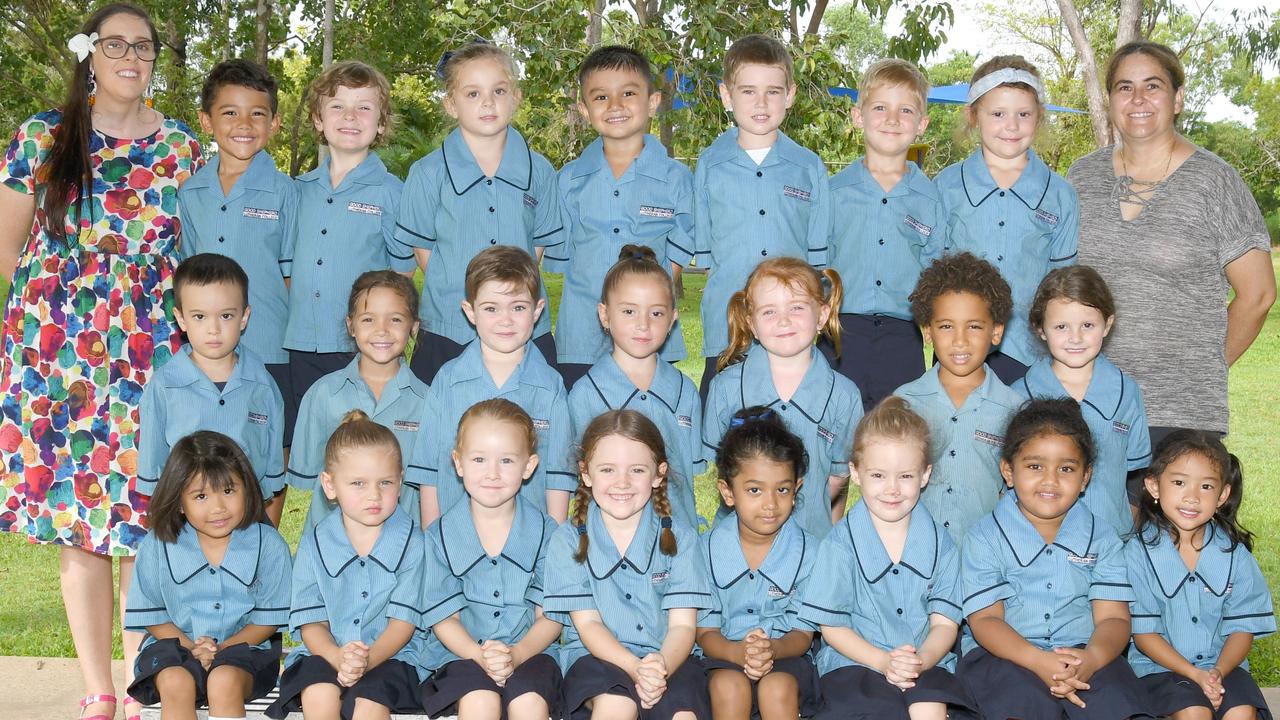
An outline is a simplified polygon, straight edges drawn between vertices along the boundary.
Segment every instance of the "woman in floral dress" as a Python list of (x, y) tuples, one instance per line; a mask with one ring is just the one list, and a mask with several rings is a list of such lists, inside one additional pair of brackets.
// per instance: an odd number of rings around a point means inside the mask
[[(135, 493), (138, 402), (151, 373), (177, 351), (181, 340), (173, 319), (171, 280), (179, 235), (176, 196), (179, 185), (202, 163), (198, 141), (185, 125), (150, 108), (148, 88), (160, 43), (147, 13), (131, 5), (109, 5), (96, 12), (68, 45), (79, 58), (64, 107), (31, 117), (17, 130), (0, 167), (0, 271), (13, 277), (3, 320), (3, 353), (0, 369), (0, 530), (23, 533), (34, 543), (60, 545), (62, 594), (88, 697), (82, 704), (85, 718), (112, 718), (116, 705), (110, 667), (113, 616), (112, 557), (121, 557), (120, 609), (124, 607), (135, 548), (146, 532), (146, 497)], [(124, 642), (130, 675), (139, 639), (128, 634)]]

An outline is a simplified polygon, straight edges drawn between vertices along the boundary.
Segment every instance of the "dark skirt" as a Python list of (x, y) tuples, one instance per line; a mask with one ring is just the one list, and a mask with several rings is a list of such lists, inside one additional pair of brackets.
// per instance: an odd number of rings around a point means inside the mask
[[(772, 671), (788, 674), (794, 677), (798, 685), (800, 715), (804, 717), (812, 717), (822, 705), (817, 672), (812, 659), (806, 656), (776, 659)], [(742, 672), (742, 667), (728, 661), (703, 657), (701, 663), (708, 677), (713, 670), (727, 669)], [(757, 682), (751, 681), (753, 718), (758, 716)]]
[(885, 316), (840, 313), (841, 355), (837, 358), (831, 341), (823, 337), (817, 344), (833, 369), (853, 381), (861, 392), (864, 409), (870, 411), (879, 401), (893, 393), (897, 388), (922, 376), (925, 371), (922, 333), (918, 325), (911, 321)]
[(552, 719), (561, 717), (561, 672), (555, 659), (545, 654), (540, 654), (519, 665), (503, 687), (497, 686), (478, 664), (471, 660), (459, 660), (448, 663), (434, 673), (420, 685), (422, 705), (429, 716), (456, 715), (458, 701), (467, 694), (476, 691), (490, 691), (502, 697), (503, 717), (506, 718), (506, 707), (514, 700), (528, 693), (535, 693), (547, 703)]
[[(1154, 715), (1166, 716), (1190, 707), (1201, 707), (1212, 709), (1212, 705), (1197, 684), (1182, 676), (1171, 672), (1161, 672), (1138, 678), (1141, 686), (1148, 696), (1148, 705)], [(1271, 720), (1272, 716), (1261, 690), (1249, 672), (1243, 668), (1238, 667), (1223, 679), (1224, 694), (1221, 707), (1212, 714), (1216, 720), (1220, 720), (1232, 708), (1243, 706), (1256, 708), (1258, 720)]]
[(959, 679), (946, 669), (934, 667), (922, 673), (913, 687), (904, 691), (888, 682), (884, 675), (865, 667), (856, 665), (839, 668), (821, 676), (822, 708), (815, 716), (815, 720), (835, 720), (845, 718), (885, 720), (909, 720), (908, 707), (916, 703), (942, 703), (948, 706), (948, 711), (963, 710), (974, 710), (975, 706)]
[[(353, 687), (341, 689), (341, 715), (346, 720), (352, 717), (356, 700), (362, 698), (375, 702), (388, 708), (394, 713), (408, 713), (421, 712), (419, 697), (419, 682), (416, 670), (412, 665), (395, 659), (389, 659), (368, 671)], [(268, 717), (278, 719), (284, 718), (291, 712), (302, 711), (301, 696), (304, 690), (314, 684), (326, 683), (338, 686), (336, 670), (323, 658), (308, 654), (287, 667), (281, 677), (279, 697), (265, 712)]]
[(712, 718), (705, 674), (698, 658), (691, 655), (668, 679), (666, 692), (657, 705), (647, 710), (640, 708), (640, 700), (630, 676), (619, 667), (587, 654), (576, 661), (565, 676), (563, 684), (563, 708), (569, 720), (588, 720), (592, 713), (584, 704), (599, 695), (607, 694), (628, 697), (636, 703), (640, 720), (670, 720), (677, 712), (692, 711), (700, 720)]
[(158, 640), (142, 650), (137, 660), (135, 680), (128, 688), (128, 695), (147, 705), (159, 703), (162, 699), (155, 685), (156, 676), (164, 669), (179, 666), (185, 668), (192, 676), (195, 682), (198, 707), (207, 705), (207, 679), (212, 670), (225, 665), (242, 669), (254, 679), (251, 694), (246, 700), (258, 699), (267, 695), (275, 686), (280, 673), (281, 639), (277, 634), (269, 648), (263, 649), (240, 643), (223, 648), (217, 653), (208, 671), (177, 639)]
[(1078, 696), (1088, 707), (1080, 708), (1067, 700), (1054, 697), (1043, 682), (1031, 671), (1007, 660), (995, 657), (981, 647), (966, 654), (960, 661), (957, 674), (974, 700), (980, 715), (985, 718), (1019, 718), (1023, 720), (1120, 720), (1135, 717), (1153, 717), (1148, 701), (1126, 659), (1122, 655), (1098, 670), (1089, 681), (1092, 689), (1078, 692)]

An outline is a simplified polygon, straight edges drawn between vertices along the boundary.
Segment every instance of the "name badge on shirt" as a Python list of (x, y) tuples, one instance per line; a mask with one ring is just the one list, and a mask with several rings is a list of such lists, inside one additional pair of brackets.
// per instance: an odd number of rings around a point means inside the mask
[(1098, 558), (1097, 553), (1089, 553), (1083, 556), (1081, 556), (1068, 552), (1067, 555), (1069, 561), (1074, 564), (1080, 566), (1092, 566), (1096, 565)]
[(692, 417), (685, 415), (678, 415), (677, 418), (677, 422), (679, 427), (689, 428), (693, 428)]
[(638, 213), (642, 216), (666, 219), (671, 219), (674, 215), (674, 209), (648, 205), (641, 205)]
[(927, 225), (911, 216), (907, 215), (905, 218), (905, 223), (920, 234), (926, 237), (930, 237), (932, 232), (932, 227)]
[(1112, 427), (1113, 431), (1122, 434), (1128, 434), (1130, 431), (1130, 426), (1126, 424), (1122, 423), (1118, 421), (1112, 421)]
[(523, 204), (528, 208), (536, 208), (538, 205), (538, 200), (533, 196), (527, 193), (523, 193)]
[(816, 426), (817, 434), (827, 442), (830, 443), (834, 441), (835, 437), (834, 433), (827, 429), (821, 426)]
[(537, 431), (541, 431), (550, 430), (550, 423), (547, 419), (532, 418), (532, 423)]
[(395, 430), (409, 432), (417, 432), (419, 429), (419, 423), (415, 421), (398, 420), (393, 422), (393, 427)]
[(997, 447), (1002, 447), (1004, 444), (1004, 440), (1002, 436), (997, 435), (980, 430), (975, 430), (974, 437), (978, 441)]
[(811, 202), (811, 195), (809, 191), (790, 186), (784, 186), (784, 196), (794, 198), (806, 202)]
[(348, 204), (347, 211), (362, 214), (380, 216), (383, 214), (383, 209), (379, 206), (371, 204), (356, 202), (353, 201)]
[(277, 221), (279, 218), (279, 211), (268, 209), (261, 209), (249, 207), (245, 207), (242, 212), (242, 216), (252, 218)]
[(651, 584), (656, 585), (663, 583), (669, 578), (670, 573), (667, 571), (661, 571), (651, 574)]
[(249, 412), (248, 415), (248, 422), (259, 425), (266, 425), (268, 422), (268, 415), (263, 413)]
[(778, 599), (786, 597), (787, 593), (775, 585), (770, 585), (767, 590), (766, 593), (769, 598)]
[(1036, 209), (1034, 212), (1035, 217), (1041, 221), (1054, 226), (1058, 224), (1059, 220), (1058, 216), (1042, 209)]

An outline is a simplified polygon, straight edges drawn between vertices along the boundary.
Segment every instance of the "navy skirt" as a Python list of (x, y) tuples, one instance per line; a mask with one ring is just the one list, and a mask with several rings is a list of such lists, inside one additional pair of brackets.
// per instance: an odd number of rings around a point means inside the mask
[[(772, 672), (789, 674), (794, 677), (798, 685), (800, 715), (804, 717), (812, 717), (821, 707), (821, 697), (816, 669), (811, 658), (806, 655), (775, 660)], [(713, 670), (729, 669), (741, 672), (743, 667), (727, 661), (703, 657), (701, 663), (708, 677)], [(751, 681), (753, 717), (758, 717), (757, 682)]]
[(477, 663), (471, 660), (458, 660), (445, 664), (420, 685), (422, 705), (429, 716), (456, 715), (458, 701), (467, 694), (476, 691), (488, 691), (498, 694), (502, 699), (505, 719), (506, 706), (516, 699), (528, 693), (538, 694), (546, 703), (553, 719), (563, 715), (560, 709), (562, 676), (557, 662), (547, 654), (540, 654), (520, 664), (502, 688), (498, 686)]
[(1126, 659), (1121, 655), (1096, 672), (1089, 681), (1092, 689), (1078, 693), (1079, 698), (1086, 703), (1087, 708), (1080, 708), (1067, 700), (1054, 697), (1040, 678), (1031, 671), (1007, 660), (995, 657), (981, 647), (971, 651), (961, 659), (956, 672), (976, 704), (979, 715), (984, 718), (1018, 718), (1026, 720), (1120, 720), (1136, 717), (1153, 717), (1149, 703)]
[(585, 706), (587, 701), (604, 694), (628, 697), (636, 703), (640, 720), (670, 720), (678, 712), (693, 712), (699, 720), (712, 718), (705, 674), (698, 657), (690, 656), (667, 680), (667, 690), (657, 705), (647, 710), (640, 708), (640, 700), (630, 676), (619, 667), (589, 655), (578, 659), (570, 668), (563, 681), (563, 708), (569, 720), (589, 720), (592, 711)]
[[(1190, 707), (1201, 707), (1212, 709), (1212, 705), (1197, 684), (1182, 676), (1171, 672), (1163, 672), (1145, 676), (1139, 679), (1142, 689), (1148, 694), (1148, 705), (1154, 715), (1166, 716)], [(1255, 707), (1258, 720), (1271, 720), (1272, 716), (1261, 690), (1252, 676), (1246, 669), (1238, 667), (1223, 679), (1224, 693), (1221, 706), (1212, 716), (1219, 720), (1231, 709), (1241, 706)]]
[(946, 704), (950, 713), (959, 710), (974, 710), (975, 706), (959, 679), (946, 669), (934, 667), (922, 673), (912, 688), (904, 691), (888, 682), (884, 675), (865, 667), (856, 665), (839, 668), (821, 676), (821, 686), (823, 701), (822, 708), (815, 716), (815, 720), (834, 720), (848, 718), (857, 718), (869, 720), (909, 720), (908, 707), (913, 704), (930, 702)]
[(207, 705), (207, 678), (212, 670), (225, 665), (238, 668), (250, 674), (253, 679), (251, 695), (246, 700), (258, 699), (267, 695), (275, 686), (280, 673), (281, 639), (277, 634), (267, 650), (240, 643), (220, 649), (214, 658), (208, 671), (177, 639), (160, 639), (142, 650), (137, 660), (135, 678), (128, 688), (128, 695), (148, 706), (163, 701), (155, 685), (156, 676), (163, 670), (171, 667), (183, 667), (191, 674), (195, 682), (198, 707)]
[[(416, 670), (412, 665), (395, 659), (389, 659), (368, 671), (354, 686), (342, 689), (341, 715), (346, 720), (352, 717), (356, 700), (362, 698), (375, 702), (388, 708), (394, 713), (408, 713), (421, 712), (419, 697), (419, 682)], [(336, 670), (323, 658), (307, 655), (287, 667), (280, 680), (279, 698), (264, 712), (269, 718), (283, 719), (291, 712), (302, 711), (301, 696), (304, 690), (314, 684), (326, 683), (338, 686)]]

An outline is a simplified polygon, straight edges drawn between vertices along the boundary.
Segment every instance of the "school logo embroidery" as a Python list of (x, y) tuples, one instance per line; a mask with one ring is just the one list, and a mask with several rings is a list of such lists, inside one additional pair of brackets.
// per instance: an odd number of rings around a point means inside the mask
[(527, 193), (523, 194), (523, 204), (528, 208), (536, 208), (538, 205), (538, 200), (533, 196)]
[(679, 427), (689, 428), (693, 428), (692, 417), (685, 415), (678, 415), (677, 418), (677, 422)]
[(270, 220), (274, 221), (279, 220), (279, 212), (275, 210), (245, 207), (242, 212), (242, 216), (252, 218)]
[(371, 204), (356, 202), (353, 201), (348, 204), (347, 211), (362, 214), (380, 216), (383, 214), (383, 209), (379, 206)]
[(1130, 426), (1126, 424), (1122, 423), (1118, 421), (1113, 421), (1112, 424), (1113, 431), (1122, 434), (1128, 434), (1130, 431)]
[(641, 205), (638, 213), (642, 216), (666, 219), (671, 219), (674, 215), (674, 209), (648, 205)]
[(536, 430), (541, 431), (545, 431), (550, 429), (550, 423), (547, 419), (532, 418), (532, 422)]
[(1092, 567), (1097, 564), (1098, 557), (1097, 553), (1089, 553), (1083, 556), (1080, 556), (1068, 551), (1067, 556), (1069, 561), (1078, 566)]
[(259, 425), (266, 425), (268, 422), (268, 415), (262, 413), (248, 412), (248, 422)]
[(1036, 209), (1034, 212), (1035, 217), (1039, 220), (1053, 226), (1057, 225), (1059, 221), (1059, 217), (1056, 215), (1042, 209)]
[(651, 584), (656, 585), (663, 583), (669, 578), (670, 573), (667, 571), (661, 571), (651, 574)]
[(904, 222), (920, 234), (926, 237), (930, 237), (932, 233), (932, 227), (927, 225), (911, 216), (907, 215), (905, 218)]
[(770, 585), (765, 594), (772, 599), (778, 599), (786, 597), (787, 593), (775, 585)]
[(821, 426), (816, 426), (816, 430), (819, 436), (829, 443), (833, 442), (835, 440), (835, 436), (833, 432)]
[(417, 432), (419, 429), (419, 423), (415, 421), (398, 420), (393, 423), (394, 430), (409, 432)]
[(1002, 447), (1004, 443), (1003, 437), (980, 430), (975, 430), (974, 437), (978, 441), (997, 447)]
[(806, 202), (811, 202), (811, 194), (809, 191), (790, 186), (784, 186), (784, 196), (794, 198)]

